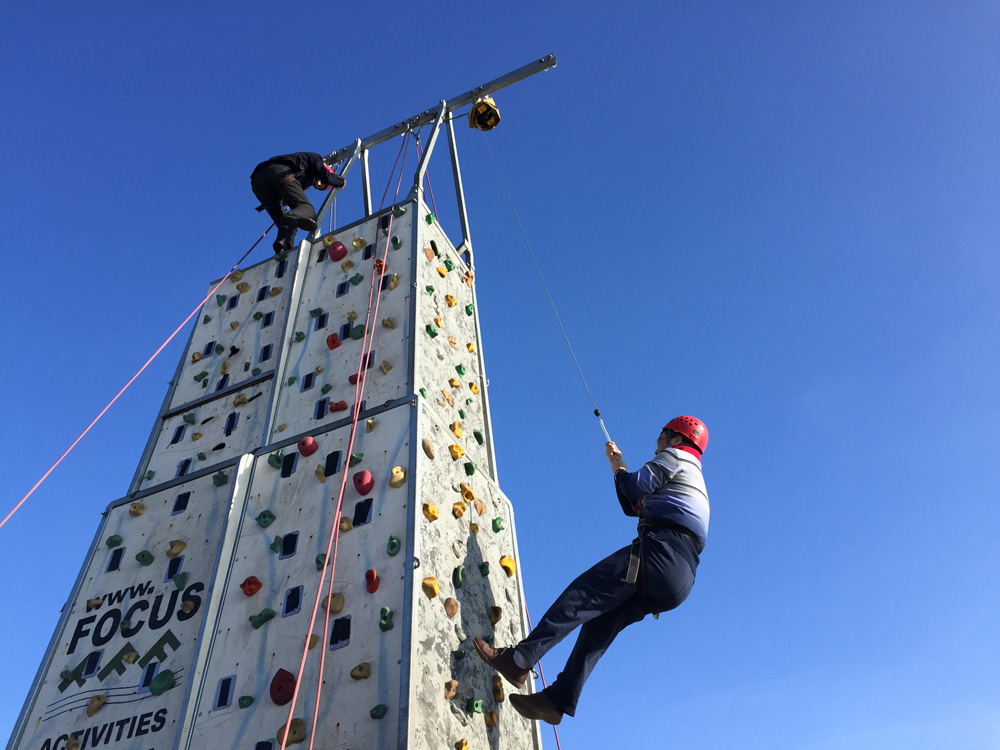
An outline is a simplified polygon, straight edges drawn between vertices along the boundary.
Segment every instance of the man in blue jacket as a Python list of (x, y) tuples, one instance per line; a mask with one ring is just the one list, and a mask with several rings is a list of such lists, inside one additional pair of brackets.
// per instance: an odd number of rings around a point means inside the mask
[[(262, 205), (257, 210), (266, 210), (278, 228), (277, 238), (273, 245), (274, 252), (279, 255), (291, 250), (298, 227), (313, 232), (317, 227), (315, 210), (305, 195), (304, 189), (310, 187), (322, 190), (344, 187), (345, 181), (332, 167), (326, 165), (319, 153), (307, 152), (299, 152), (291, 154), (275, 156), (257, 165), (251, 174), (251, 188)], [(282, 205), (288, 205), (289, 211), (283, 212)]]
[(565, 667), (553, 684), (537, 694), (510, 696), (511, 705), (525, 717), (558, 725), (565, 713), (573, 717), (584, 684), (594, 666), (621, 630), (651, 613), (657, 614), (675, 608), (688, 597), (707, 537), (709, 517), (709, 499), (702, 474), (701, 457), (707, 445), (708, 432), (703, 422), (691, 416), (680, 416), (665, 425), (657, 440), (655, 457), (635, 472), (629, 472), (614, 442), (606, 443), (606, 455), (614, 472), (617, 497), (626, 515), (639, 517), (638, 536), (629, 547), (622, 548), (585, 572), (565, 589), (527, 638), (512, 648), (494, 648), (479, 637), (473, 641), (479, 656), (518, 689), (525, 684), (531, 668), (546, 652), (579, 625), (581, 630)]

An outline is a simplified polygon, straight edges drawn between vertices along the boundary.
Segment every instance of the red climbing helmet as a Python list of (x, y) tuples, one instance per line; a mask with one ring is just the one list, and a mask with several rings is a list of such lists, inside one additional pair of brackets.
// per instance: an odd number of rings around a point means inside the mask
[(702, 421), (692, 416), (685, 415), (674, 418), (664, 426), (663, 430), (672, 430), (682, 435), (694, 443), (700, 453), (704, 452), (709, 438), (708, 429)]

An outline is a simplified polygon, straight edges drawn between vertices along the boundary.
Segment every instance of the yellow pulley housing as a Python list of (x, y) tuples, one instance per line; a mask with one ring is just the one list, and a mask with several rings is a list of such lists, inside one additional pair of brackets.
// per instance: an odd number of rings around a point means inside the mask
[(485, 132), (493, 129), (499, 124), (500, 118), (500, 114), (494, 100), (490, 97), (482, 97), (475, 102), (470, 110), (468, 120), (470, 128), (475, 128)]

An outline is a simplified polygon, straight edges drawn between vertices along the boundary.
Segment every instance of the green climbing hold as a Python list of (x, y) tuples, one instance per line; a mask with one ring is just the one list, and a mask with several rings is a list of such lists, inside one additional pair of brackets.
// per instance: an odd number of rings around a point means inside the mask
[(225, 349), (225, 347), (221, 344), (217, 344), (214, 350), (216, 355), (220, 355), (224, 353)]
[(388, 709), (387, 705), (382, 704), (378, 704), (370, 710), (370, 715), (372, 719), (378, 720), (384, 718), (387, 713)]
[(123, 541), (122, 537), (118, 535), (112, 535), (107, 538), (106, 544), (109, 549), (113, 549), (121, 545)]
[(331, 385), (327, 383), (322, 386), (320, 390), (323, 395), (327, 394), (328, 393), (332, 390), (332, 386)]
[(63, 670), (60, 674), (61, 680), (65, 682), (69, 682), (75, 679), (73, 672), (69, 670)]
[(382, 229), (381, 230), (384, 236), (388, 236), (388, 227), (386, 226), (387, 227), (382, 227)]
[(315, 559), (315, 563), (317, 571), (322, 571), (325, 565), (327, 557), (325, 553), (320, 553)]
[(286, 382), (286, 385), (290, 386), (294, 384), (297, 380), (297, 377), (293, 375), (294, 376), (290, 376)]
[(384, 632), (393, 629), (392, 614), (393, 616), (392, 610), (387, 607), (383, 607), (380, 612), (379, 628)]
[(144, 550), (136, 554), (135, 558), (139, 564), (143, 566), (147, 566), (151, 564), (154, 560), (154, 556), (148, 551)]
[(254, 697), (247, 695), (239, 697), (237, 702), (240, 709), (245, 709), (251, 706), (254, 702)]
[(201, 461), (207, 460), (207, 456), (204, 452), (199, 452), (197, 455), (197, 459)]
[(451, 652), (453, 657), (457, 660), (464, 659), (465, 652), (460, 650), (456, 650)]
[(465, 364), (460, 364), (455, 367), (457, 373), (461, 376), (465, 374), (466, 373), (466, 369), (464, 365)]
[(493, 634), (488, 634), (483, 636), (483, 640), (487, 642), (491, 647), (494, 646), (494, 638)]
[(213, 475), (213, 482), (216, 487), (220, 487), (225, 486), (228, 482), (228, 476), (223, 471), (219, 471), (219, 472)]
[(351, 467), (355, 466), (361, 462), (364, 457), (364, 453), (353, 453), (350, 457), (349, 462), (349, 466)]
[(293, 338), (296, 343), (303, 341), (305, 338), (305, 333), (301, 331), (296, 331)]
[(466, 305), (465, 310), (467, 316), (472, 316), (474, 311), (474, 305), (470, 303), (470, 304)]
[(119, 625), (120, 630), (124, 636), (124, 633), (132, 628), (132, 624), (131, 620), (122, 620)]
[(465, 583), (467, 575), (464, 565), (458, 565), (453, 572), (453, 584), (456, 589), (461, 588)]
[(365, 325), (359, 325), (352, 328), (350, 332), (350, 336), (352, 340), (360, 340), (364, 337), (365, 333)]
[(161, 695), (176, 686), (176, 682), (174, 674), (171, 670), (161, 670), (152, 680), (149, 685), (149, 692), (155, 696)]
[(479, 445), (483, 445), (484, 441), (484, 437), (482, 432), (477, 429), (473, 431), (473, 435), (475, 439)]
[(363, 274), (357, 273), (348, 279), (351, 284), (355, 286), (359, 285), (364, 278)]
[(259, 367), (256, 367), (251, 370), (251, 374), (256, 377), (256, 376), (260, 375), (262, 371)]
[(192, 412), (190, 413), (184, 414), (182, 418), (185, 423), (193, 425), (196, 420), (195, 414)]
[(471, 714), (472, 713), (482, 713), (483, 709), (483, 701), (474, 699), (472, 698), (468, 698), (466, 706), (466, 712)]
[(422, 387), (418, 389), (421, 396), (426, 399), (427, 395), (426, 388)]
[(270, 454), (267, 460), (268, 464), (273, 468), (278, 469), (282, 468), (284, 457), (280, 449)]
[(459, 409), (459, 416), (462, 420), (466, 418), (466, 414), (464, 410), (465, 409)]
[(502, 517), (498, 517), (492, 520), (492, 528), (494, 533), (499, 533), (503, 528), (503, 521)]
[(265, 316), (260, 311), (254, 313), (252, 317), (255, 321), (259, 321)]
[(489, 562), (483, 562), (479, 564), (479, 569), (482, 576), (489, 576)]
[(324, 313), (323, 307), (318, 307), (309, 311), (310, 318), (317, 318)]
[(401, 547), (400, 540), (394, 535), (390, 535), (387, 546), (387, 554), (391, 556), (396, 556), (399, 552)]
[(473, 476), (477, 469), (477, 463), (469, 461), (471, 462), (465, 462), (464, 466), (466, 475), (469, 476)]
[(269, 545), (269, 549), (276, 553), (280, 553), (282, 549), (283, 545), (283, 538), (279, 535), (274, 537), (274, 541)]
[(206, 314), (203, 318), (203, 324), (207, 324), (213, 319), (208, 315)]
[(262, 625), (276, 616), (275, 611), (269, 608), (265, 608), (258, 615), (251, 615), (248, 619), (254, 629), (259, 629)]
[(394, 217), (398, 218), (403, 216), (406, 212), (406, 206), (398, 205), (393, 208), (393, 213)]
[(188, 573), (182, 572), (173, 576), (172, 580), (176, 586), (178, 590), (183, 590), (186, 586), (187, 581), (188, 577)]
[(430, 337), (433, 338), (437, 336), (438, 332), (436, 328), (431, 324), (427, 324), (425, 330)]
[(216, 295), (216, 299), (217, 303), (220, 307), (225, 303), (227, 299), (227, 295)]
[(429, 225), (433, 224), (436, 218), (434, 213), (428, 213), (425, 218), (426, 223)]
[(435, 290), (433, 286), (432, 285), (428, 285), (424, 288), (428, 294), (429, 295), (433, 295)]
[(156, 472), (152, 470), (148, 470), (144, 476), (146, 481), (151, 481), (154, 477)]
[(395, 235), (391, 238), (391, 242), (393, 249), (397, 250), (401, 248), (402, 244), (401, 240)]
[(470, 397), (466, 399), (465, 404), (468, 405), (472, 404), (474, 401), (475, 400), (471, 397)]
[(456, 266), (454, 262), (449, 259), (445, 259), (444, 261), (444, 265), (448, 271), (453, 271)]
[(202, 371), (193, 377), (196, 382), (200, 382), (207, 377), (209, 373), (206, 371)]
[(435, 241), (431, 239), (430, 244), (431, 248), (436, 256), (439, 256), (439, 251)]
[(270, 509), (265, 509), (258, 514), (255, 518), (256, 521), (261, 527), (266, 528), (276, 520), (275, 514)]

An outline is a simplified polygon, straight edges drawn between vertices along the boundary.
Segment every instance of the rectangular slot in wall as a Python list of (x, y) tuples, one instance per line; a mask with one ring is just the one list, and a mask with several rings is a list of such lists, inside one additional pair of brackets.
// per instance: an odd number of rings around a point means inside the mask
[(215, 699), (213, 705), (213, 709), (219, 709), (229, 707), (232, 702), (234, 690), (235, 674), (221, 679), (220, 679), (216, 690)]
[(373, 498), (368, 498), (356, 503), (352, 522), (355, 527), (369, 523), (371, 519), (371, 513)]
[(303, 591), (302, 585), (288, 589), (285, 593), (282, 614), (283, 617), (292, 615), (300, 611)]
[(347, 646), (350, 640), (351, 622), (351, 617), (348, 615), (335, 620), (332, 626), (329, 643), (330, 650), (335, 650)]
[(191, 493), (190, 490), (179, 494), (176, 496), (173, 508), (171, 514), (174, 515), (184, 512), (187, 508)]

